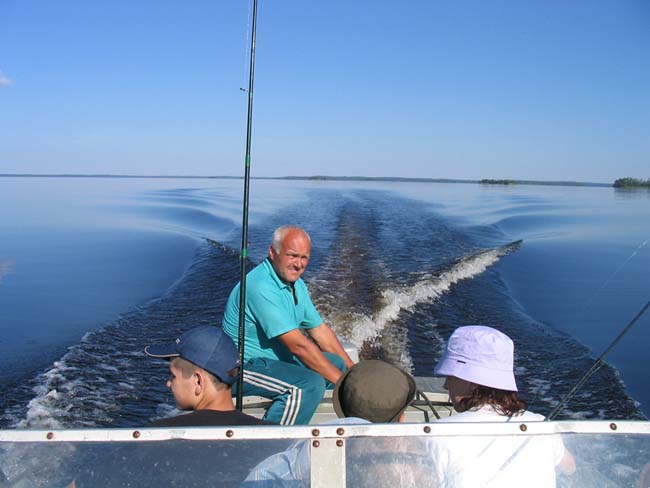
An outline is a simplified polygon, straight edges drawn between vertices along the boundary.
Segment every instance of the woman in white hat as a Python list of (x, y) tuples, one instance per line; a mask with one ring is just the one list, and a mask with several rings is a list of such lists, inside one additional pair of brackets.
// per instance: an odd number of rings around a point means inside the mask
[[(484, 326), (466, 326), (457, 328), (448, 341), (445, 353), (435, 369), (435, 375), (446, 377), (445, 386), (455, 409), (458, 413), (437, 422), (505, 422), (514, 421), (518, 423), (544, 421), (544, 416), (526, 411), (527, 403), (519, 398), (513, 370), (514, 345), (509, 337), (493, 328)], [(575, 472), (575, 463), (572, 455), (565, 448), (559, 436), (524, 437), (520, 436), (487, 437), (439, 437), (432, 442), (432, 449), (438, 475), (445, 486), (465, 487), (488, 486), (537, 486), (542, 487), (555, 486), (555, 467), (568, 474)]]

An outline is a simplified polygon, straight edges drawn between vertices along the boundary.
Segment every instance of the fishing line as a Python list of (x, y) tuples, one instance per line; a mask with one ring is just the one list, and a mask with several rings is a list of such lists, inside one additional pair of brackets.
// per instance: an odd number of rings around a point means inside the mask
[(596, 293), (606, 286), (622, 269), (647, 243), (650, 242), (650, 237), (638, 247), (621, 265), (605, 282), (595, 293)]
[(579, 310), (577, 315), (577, 319), (583, 318), (585, 309), (589, 306), (597, 294), (604, 289), (623, 268), (627, 265), (630, 260), (634, 258), (643, 247), (645, 247), (648, 242), (650, 242), (650, 238), (649, 238), (636, 248), (628, 258), (607, 278), (599, 288), (594, 291), (591, 295), (583, 304)]
[[(254, 6), (254, 0), (248, 0), (247, 23), (242, 44), (243, 46), (242, 53), (241, 76), (239, 90), (244, 93), (247, 93), (247, 89), (243, 88), (248, 84), (250, 63), (250, 43), (251, 35), (253, 10)], [(242, 109), (242, 123), (246, 123), (247, 119), (247, 111)], [(245, 107), (248, 101), (247, 97), (243, 103)]]
[(250, 47), (251, 21), (252, 17), (253, 0), (249, 0), (248, 5), (246, 29), (244, 33), (244, 36), (242, 44), (243, 48), (242, 66), (241, 71), (241, 89), (245, 91), (244, 85), (246, 86), (248, 79), (248, 74), (250, 55), (249, 57)]
[(610, 344), (604, 352), (599, 356), (591, 367), (568, 394), (560, 401), (545, 420), (553, 420), (559, 413), (566, 404), (593, 374), (604, 365), (604, 358), (630, 330), (646, 311), (650, 306), (650, 299), (645, 305)]

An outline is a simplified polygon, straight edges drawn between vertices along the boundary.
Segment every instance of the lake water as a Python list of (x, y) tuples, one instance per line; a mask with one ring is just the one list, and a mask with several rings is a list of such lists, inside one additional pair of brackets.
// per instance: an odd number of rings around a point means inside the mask
[[(305, 277), (319, 310), (341, 336), (359, 346), (363, 357), (393, 360), (417, 375), (431, 375), (446, 340), (457, 325), (490, 324), (511, 335), (516, 345), (517, 382), (534, 411), (547, 414), (650, 297), (650, 192), (604, 188), (527, 186), (491, 187), (469, 184), (330, 182), (255, 180), (251, 183), (250, 256), (254, 264), (264, 259), (273, 228), (285, 223), (302, 224), (313, 236), (313, 257)], [(173, 402), (164, 385), (167, 374), (163, 363), (143, 356), (145, 344), (167, 341), (197, 324), (219, 324), (228, 293), (238, 279), (241, 215), (242, 181), (209, 179), (21, 178), (0, 178), (0, 427), (32, 427), (134, 426), (171, 412)], [(644, 371), (650, 335), (650, 313), (643, 317), (607, 358), (609, 365), (601, 369), (571, 402), (560, 418), (644, 418), (650, 411), (650, 381)]]

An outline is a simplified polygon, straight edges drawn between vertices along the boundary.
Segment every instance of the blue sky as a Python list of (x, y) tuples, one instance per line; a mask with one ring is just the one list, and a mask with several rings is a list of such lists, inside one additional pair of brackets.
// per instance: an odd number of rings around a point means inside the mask
[[(259, 0), (252, 162), (252, 176), (319, 175), (357, 175), (476, 179), (499, 178), (609, 182), (624, 176), (650, 179), (650, 4), (647, 0), (443, 1), (345, 1), (311, 2)], [(0, 173), (100, 173), (123, 174), (239, 175), (243, 173), (246, 103), (248, 37), (252, 3), (245, 1), (76, 1), (0, 0)]]

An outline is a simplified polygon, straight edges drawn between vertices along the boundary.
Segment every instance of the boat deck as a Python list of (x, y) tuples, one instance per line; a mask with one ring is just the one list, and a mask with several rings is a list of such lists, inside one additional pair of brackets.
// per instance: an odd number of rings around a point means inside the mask
[[(446, 417), (454, 413), (447, 391), (443, 388), (444, 378), (420, 377), (415, 377), (417, 387), (419, 391), (424, 393), (426, 399), (419, 394), (406, 411), (405, 422), (429, 422), (435, 420), (437, 414), (441, 417)], [(311, 424), (321, 424), (338, 418), (333, 408), (332, 397), (332, 390), (327, 390), (317, 410), (312, 419)], [(243, 409), (245, 413), (261, 418), (266, 410), (273, 403), (269, 399), (258, 396), (246, 396), (243, 400)]]

